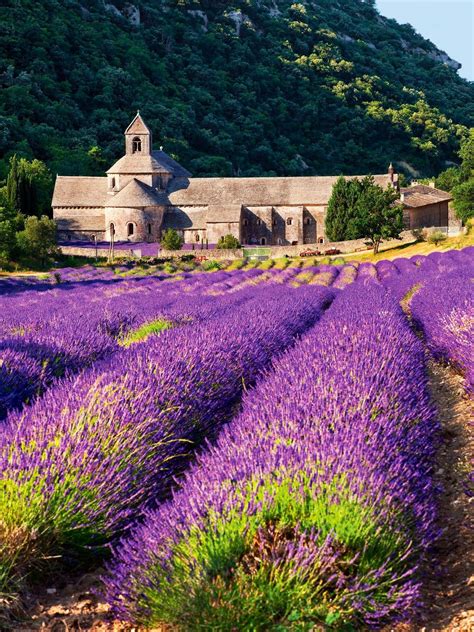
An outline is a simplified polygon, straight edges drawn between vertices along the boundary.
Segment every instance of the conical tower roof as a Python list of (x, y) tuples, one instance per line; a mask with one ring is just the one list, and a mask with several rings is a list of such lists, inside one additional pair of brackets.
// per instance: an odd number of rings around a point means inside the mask
[(135, 178), (133, 178), (124, 188), (109, 200), (107, 201), (106, 206), (108, 207), (131, 208), (151, 207), (160, 205), (159, 199), (154, 189), (146, 184)]

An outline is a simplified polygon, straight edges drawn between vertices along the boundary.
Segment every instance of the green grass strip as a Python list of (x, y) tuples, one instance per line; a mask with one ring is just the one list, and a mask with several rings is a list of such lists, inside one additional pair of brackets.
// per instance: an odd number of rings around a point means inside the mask
[(173, 322), (162, 319), (157, 320), (146, 323), (137, 329), (127, 334), (118, 341), (120, 345), (127, 348), (133, 344), (147, 340), (150, 336), (159, 334), (163, 331), (173, 327)]

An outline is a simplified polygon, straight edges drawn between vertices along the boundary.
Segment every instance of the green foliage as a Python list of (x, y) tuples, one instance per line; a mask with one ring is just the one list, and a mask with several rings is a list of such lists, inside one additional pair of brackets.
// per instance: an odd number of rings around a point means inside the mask
[(17, 234), (17, 239), (18, 245), (24, 257), (31, 259), (38, 260), (43, 266), (59, 254), (56, 236), (56, 225), (54, 221), (46, 216), (39, 218), (32, 216), (25, 219), (25, 229)]
[(6, 220), (0, 222), (0, 265), (4, 265), (10, 261), (14, 251), (16, 243), (16, 236), (13, 222)]
[(439, 174), (435, 181), (435, 187), (441, 190), (449, 192), (453, 190), (460, 182), (461, 176), (461, 170), (457, 167), (451, 167)]
[(398, 200), (398, 192), (389, 187), (385, 190), (374, 183), (373, 177), (368, 177), (364, 179), (360, 196), (357, 202), (356, 215), (354, 226), (357, 235), (368, 240), (373, 247), (375, 255), (378, 251), (380, 244), (384, 239), (399, 239), (403, 228), (403, 207), (399, 204), (395, 204)]
[(208, 261), (204, 261), (202, 265), (202, 269), (205, 271), (221, 270), (221, 266), (219, 262), (215, 260), (210, 260)]
[(164, 231), (163, 235), (160, 243), (162, 248), (168, 250), (179, 250), (182, 248), (184, 241), (182, 237), (178, 233), (175, 229), (170, 228)]
[[(352, 497), (343, 476), (317, 489), (301, 474), (285, 479), (283, 473), (274, 473), (271, 479), (250, 481), (241, 493), (241, 501), (221, 515), (209, 515), (206, 524), (181, 535), (177, 541), (166, 571), (158, 565), (150, 569), (150, 586), (159, 586), (159, 590), (146, 589), (146, 600), (151, 615), (145, 624), (170, 623), (188, 630), (208, 629), (225, 630), (309, 630), (319, 623), (357, 624), (357, 614), (345, 599), (344, 591), (334, 590), (334, 583), (342, 568), (345, 577), (367, 578), (367, 586), (371, 586), (370, 574), (388, 560), (384, 570), (384, 580), (370, 590), (371, 603), (384, 603), (390, 590), (393, 570), (403, 568), (404, 553), (410, 546), (394, 531), (380, 530), (374, 510), (363, 505)], [(312, 563), (295, 572), (291, 551), (297, 542), (311, 546)], [(318, 548), (322, 553), (326, 545), (330, 551), (340, 551), (343, 557), (330, 568), (318, 563)], [(241, 508), (249, 505), (259, 508), (250, 515)], [(280, 562), (275, 565), (275, 555)]]
[[(0, 178), (5, 179), (12, 154), (30, 161), (35, 157), (46, 163), (53, 173), (68, 175), (100, 175), (123, 151), (122, 133), (137, 108), (141, 109), (158, 142), (196, 175), (294, 175), (385, 172), (390, 160), (404, 161), (412, 168), (426, 175), (443, 170), (446, 160), (455, 160), (460, 139), (474, 122), (474, 87), (450, 68), (428, 57), (434, 48), (408, 25), (398, 25), (392, 20), (380, 20), (373, 2), (321, 0), (316, 4), (278, 0), (279, 15), (270, 15), (270, 0), (201, 1), (189, 0), (140, 0), (141, 27), (134, 26), (96, 0), (42, 0), (4, 0), (0, 10)], [(245, 19), (238, 35), (229, 11), (241, 11)], [(207, 21), (188, 10), (203, 9)], [(118, 0), (114, 3), (120, 10), (125, 4)], [(36, 214), (48, 212), (43, 206)]]
[(128, 333), (119, 340), (120, 346), (128, 347), (133, 344), (147, 340), (150, 336), (158, 334), (167, 329), (170, 329), (174, 324), (170, 321), (159, 319), (151, 322), (146, 323), (137, 329)]
[(220, 237), (217, 244), (217, 249), (240, 249), (240, 244), (237, 238), (230, 234)]
[(447, 236), (440, 230), (436, 230), (432, 232), (431, 232), (428, 237), (428, 242), (433, 244), (437, 246), (442, 242), (446, 240)]
[(346, 179), (341, 176), (334, 185), (332, 194), (329, 201), (326, 222), (326, 233), (329, 241), (342, 241), (363, 238), (368, 239), (374, 248), (374, 252), (378, 252), (381, 239), (398, 238), (403, 228), (403, 218), (402, 207), (394, 204), (398, 197), (398, 193), (390, 188), (384, 191), (381, 187), (375, 184), (373, 177), (369, 176), (362, 179)]
[(452, 191), (454, 199), (454, 206), (457, 215), (465, 224), (470, 218), (474, 217), (474, 177), (471, 177), (469, 180), (458, 185)]
[(466, 224), (468, 220), (474, 216), (474, 129), (469, 129), (469, 135), (463, 139), (459, 153), (461, 159), (461, 163), (460, 167), (451, 168), (441, 173), (436, 180), (436, 186), (442, 190), (451, 191), (453, 196), (453, 203), (457, 216)]
[(50, 211), (51, 205), (52, 181), (51, 173), (45, 164), (39, 160), (35, 159), (30, 162), (23, 158), (18, 159), (15, 154), (10, 161), (10, 167), (7, 179), (6, 190), (5, 194), (7, 205), (12, 212), (19, 213), (26, 215), (40, 215)]
[(327, 237), (330, 241), (335, 242), (343, 241), (354, 238), (354, 228), (353, 223), (355, 218), (356, 204), (361, 192), (361, 182), (355, 179), (347, 180), (341, 175), (333, 187), (332, 195), (329, 201), (325, 223), (325, 228)]

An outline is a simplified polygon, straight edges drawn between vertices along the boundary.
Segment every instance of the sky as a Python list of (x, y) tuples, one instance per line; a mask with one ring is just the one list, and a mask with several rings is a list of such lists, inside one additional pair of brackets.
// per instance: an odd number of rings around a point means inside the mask
[(381, 14), (387, 17), (396, 19), (400, 23), (410, 23), (418, 33), (430, 40), (440, 49), (445, 51), (452, 58), (464, 65), (458, 74), (474, 82), (474, 0), (375, 0)]

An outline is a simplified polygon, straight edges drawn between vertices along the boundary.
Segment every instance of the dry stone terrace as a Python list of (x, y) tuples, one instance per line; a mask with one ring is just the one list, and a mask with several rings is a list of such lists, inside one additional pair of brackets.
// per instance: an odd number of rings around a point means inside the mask
[[(311, 244), (326, 245), (325, 217), (332, 190), (338, 176), (227, 178), (196, 178), (162, 150), (153, 150), (152, 133), (138, 112), (125, 132), (125, 154), (107, 172), (105, 177), (57, 176), (52, 205), (60, 240), (66, 243), (73, 240), (158, 243), (165, 229), (173, 228), (183, 236), (185, 244), (194, 244), (197, 249), (203, 243), (216, 244), (221, 237), (231, 234), (244, 244), (270, 246), (297, 246)], [(405, 228), (417, 228), (421, 226), (448, 226), (449, 194), (429, 187), (419, 186), (415, 189), (402, 189), (401, 199), (405, 200)], [(398, 176), (391, 164), (386, 174), (374, 175), (375, 183), (384, 188), (391, 186), (399, 190)]]

